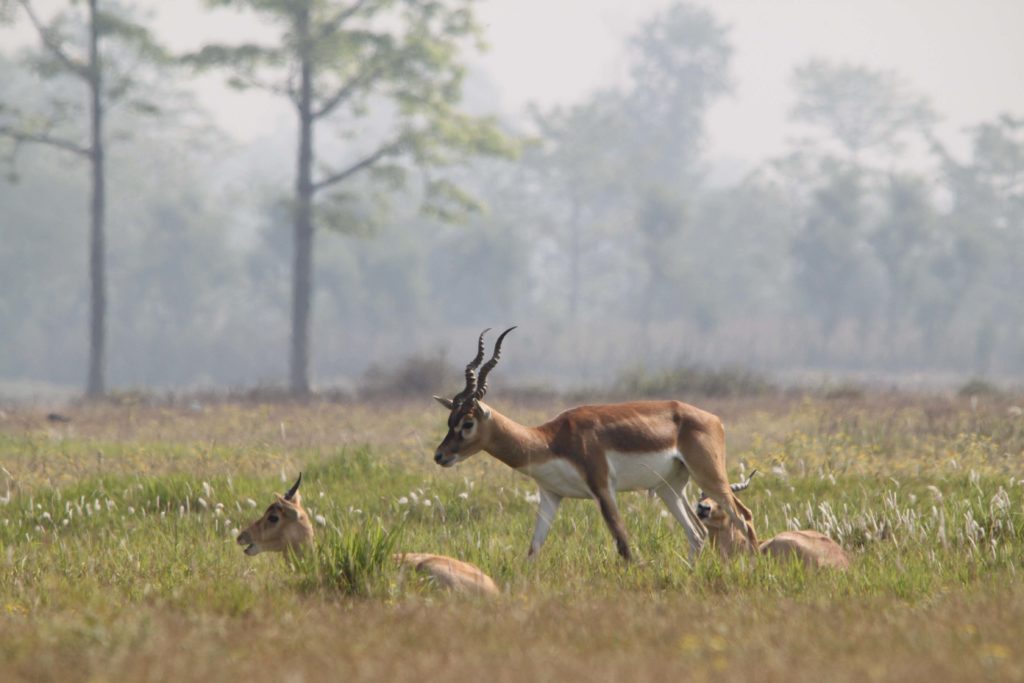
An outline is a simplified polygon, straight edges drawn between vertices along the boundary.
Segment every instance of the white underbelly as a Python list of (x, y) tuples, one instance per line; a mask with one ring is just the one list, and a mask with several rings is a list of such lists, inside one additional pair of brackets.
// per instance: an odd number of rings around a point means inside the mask
[(625, 491), (654, 488), (677, 477), (679, 468), (684, 467), (681, 455), (677, 449), (669, 449), (664, 451), (647, 453), (628, 452), (624, 453), (609, 451), (606, 455), (611, 483), (615, 491)]
[(593, 495), (579, 469), (567, 460), (556, 458), (540, 464), (523, 466), (520, 471), (534, 479), (540, 487), (563, 497), (576, 498), (592, 498)]
[[(651, 489), (678, 476), (679, 468), (684, 467), (680, 454), (676, 449), (647, 453), (622, 453), (611, 451), (606, 453), (610, 486), (616, 491)], [(564, 497), (575, 498), (592, 498), (593, 494), (579, 469), (567, 460), (556, 458), (540, 464), (523, 466), (520, 471), (534, 479), (540, 487)]]

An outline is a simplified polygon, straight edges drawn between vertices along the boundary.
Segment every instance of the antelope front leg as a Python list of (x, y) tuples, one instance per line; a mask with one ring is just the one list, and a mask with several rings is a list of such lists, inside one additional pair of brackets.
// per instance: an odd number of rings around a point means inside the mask
[(654, 490), (678, 522), (682, 526), (689, 543), (690, 550), (689, 555), (691, 562), (695, 561), (703, 547), (707, 533), (702, 523), (686, 503), (682, 496), (685, 479), (680, 487), (676, 482), (663, 484)]
[(540, 550), (545, 541), (562, 500), (562, 496), (540, 487), (539, 491), (540, 501), (534, 534), (529, 548), (528, 557), (532, 559)]
[(617, 550), (624, 560), (628, 561), (632, 559), (627, 536), (615, 501), (614, 494), (608, 487), (595, 490), (595, 494), (603, 517), (616, 542)]

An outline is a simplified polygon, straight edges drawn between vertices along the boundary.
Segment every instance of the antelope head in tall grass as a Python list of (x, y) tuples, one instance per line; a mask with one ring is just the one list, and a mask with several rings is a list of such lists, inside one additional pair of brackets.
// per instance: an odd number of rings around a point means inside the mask
[(299, 489), (302, 479), (302, 473), (285, 495), (275, 494), (275, 501), (270, 504), (262, 516), (239, 534), (236, 540), (238, 544), (244, 547), (244, 552), (251, 557), (263, 552), (300, 552), (313, 541), (314, 533), (309, 517), (302, 505)]
[[(849, 558), (840, 545), (826, 535), (813, 530), (783, 531), (769, 539), (758, 544), (755, 536), (752, 541), (759, 554), (772, 556), (780, 560), (798, 560), (811, 569), (828, 568), (844, 570), (850, 566)], [(744, 541), (743, 532), (735, 526), (729, 517), (714, 500), (702, 493), (696, 507), (696, 513), (707, 529), (710, 543), (715, 546), (723, 557), (729, 557), (738, 552), (747, 552), (752, 545)], [(730, 485), (735, 492), (748, 488), (756, 470), (741, 483)], [(746, 510), (747, 525), (753, 535), (753, 526)]]
[[(301, 503), (301, 496), (298, 490), (302, 480), (302, 473), (284, 496), (275, 493), (275, 499), (260, 518), (239, 534), (236, 540), (247, 555), (254, 556), (262, 552), (302, 553), (314, 540), (314, 530), (307, 513)], [(450, 557), (426, 553), (403, 553), (393, 553), (392, 558), (399, 566), (407, 567), (428, 578), (436, 585), (457, 593), (484, 595), (496, 595), (500, 592), (493, 580), (475, 565)]]

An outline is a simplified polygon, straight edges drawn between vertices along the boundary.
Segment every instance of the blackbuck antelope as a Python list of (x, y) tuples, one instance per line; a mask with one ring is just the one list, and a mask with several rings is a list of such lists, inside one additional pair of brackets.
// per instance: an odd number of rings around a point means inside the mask
[(725, 432), (719, 417), (679, 401), (653, 401), (581, 406), (567, 410), (539, 427), (525, 427), (482, 402), (487, 390), (487, 376), (499, 361), (502, 342), (514, 327), (499, 335), (491, 358), (483, 366), (485, 329), (478, 339), (477, 356), (465, 367), (465, 388), (451, 399), (433, 397), (449, 410), (448, 431), (434, 455), (435, 463), (448, 468), (483, 450), (538, 482), (540, 505), (528, 556), (535, 556), (544, 543), (563, 497), (595, 499), (622, 558), (631, 559), (629, 542), (615, 501), (617, 491), (654, 490), (683, 528), (689, 542), (691, 559), (700, 552), (707, 532), (683, 498), (683, 489), (691, 476), (743, 528), (749, 513), (729, 487), (725, 463)]
[[(750, 552), (754, 546), (760, 554), (772, 556), (782, 560), (799, 559), (806, 567), (814, 569), (823, 568), (846, 569), (849, 565), (849, 559), (842, 547), (829, 537), (814, 530), (785, 531), (759, 544), (755, 540), (753, 546), (745, 542), (746, 538), (734, 525), (729, 517), (714, 500), (702, 493), (695, 512), (707, 528), (710, 541), (723, 557), (729, 557), (738, 552)], [(748, 487), (757, 470), (753, 470), (745, 481), (730, 486), (735, 493)], [(748, 519), (748, 529), (753, 533), (753, 523)]]
[[(297, 480), (284, 496), (275, 493), (275, 499), (260, 518), (239, 534), (236, 540), (243, 547), (246, 555), (254, 556), (262, 552), (283, 552), (302, 553), (314, 540), (314, 530), (307, 513), (301, 503), (301, 495), (298, 490), (302, 480), (301, 472)], [(437, 584), (458, 593), (496, 595), (500, 592), (491, 578), (474, 565), (449, 557), (425, 553), (399, 553), (392, 557), (398, 563), (428, 577)]]

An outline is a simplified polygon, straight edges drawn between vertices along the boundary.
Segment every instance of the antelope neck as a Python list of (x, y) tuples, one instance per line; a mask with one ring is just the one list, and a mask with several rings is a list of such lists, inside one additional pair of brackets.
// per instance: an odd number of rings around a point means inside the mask
[(519, 469), (530, 464), (538, 464), (553, 458), (548, 439), (540, 429), (523, 425), (499, 413), (491, 408), (492, 437), (486, 451), (501, 462), (515, 469)]

